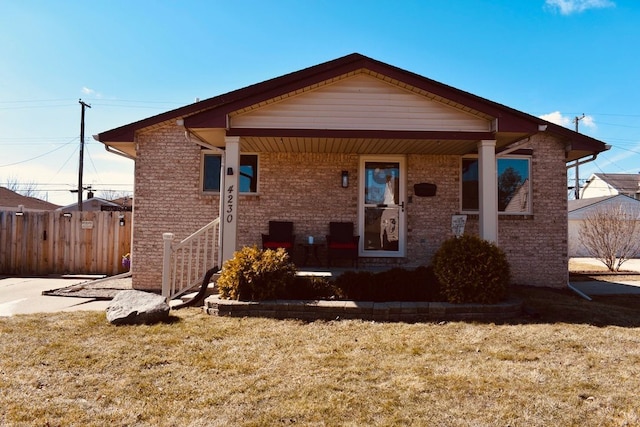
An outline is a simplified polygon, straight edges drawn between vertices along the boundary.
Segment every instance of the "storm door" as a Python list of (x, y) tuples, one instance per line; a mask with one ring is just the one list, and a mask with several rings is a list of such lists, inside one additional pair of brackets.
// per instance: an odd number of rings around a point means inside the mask
[(400, 257), (405, 256), (406, 239), (405, 188), (406, 175), (405, 164), (405, 158), (401, 156), (367, 156), (361, 158), (360, 171), (360, 219), (359, 223), (360, 239), (360, 256), (367, 257)]

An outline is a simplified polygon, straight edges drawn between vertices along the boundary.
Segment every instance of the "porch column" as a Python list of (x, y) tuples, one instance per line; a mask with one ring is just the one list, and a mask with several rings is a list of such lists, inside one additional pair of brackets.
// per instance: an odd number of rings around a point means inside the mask
[(479, 228), (480, 238), (495, 243), (498, 241), (498, 201), (496, 159), (495, 150), (496, 144), (496, 140), (482, 140), (478, 143), (479, 163)]
[(237, 240), (237, 226), (239, 182), (240, 152), (240, 137), (225, 137), (225, 149), (223, 165), (220, 196), (221, 200), (220, 223), (221, 247), (222, 263), (231, 258), (236, 250)]

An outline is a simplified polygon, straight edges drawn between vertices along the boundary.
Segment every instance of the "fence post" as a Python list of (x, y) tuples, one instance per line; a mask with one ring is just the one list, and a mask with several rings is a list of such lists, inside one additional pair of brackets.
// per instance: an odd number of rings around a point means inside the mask
[(174, 235), (173, 233), (163, 233), (163, 256), (162, 279), (162, 295), (166, 300), (168, 304), (170, 295), (171, 269), (171, 247)]

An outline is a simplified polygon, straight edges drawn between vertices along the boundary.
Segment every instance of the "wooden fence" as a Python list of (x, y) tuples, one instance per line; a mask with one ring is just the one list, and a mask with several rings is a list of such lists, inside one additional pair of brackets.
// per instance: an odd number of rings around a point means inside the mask
[(0, 211), (0, 274), (11, 275), (87, 274), (100, 274), (113, 275), (127, 271), (122, 265), (122, 257), (131, 251), (131, 234), (132, 212), (112, 212), (92, 211), (74, 212), (65, 216), (60, 212), (27, 212), (21, 213)]

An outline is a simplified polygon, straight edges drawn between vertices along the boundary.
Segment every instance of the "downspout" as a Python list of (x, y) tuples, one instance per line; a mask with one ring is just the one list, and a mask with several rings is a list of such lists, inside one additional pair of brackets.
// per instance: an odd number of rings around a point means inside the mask
[(574, 291), (577, 294), (581, 297), (589, 301), (592, 301), (592, 298), (587, 295), (578, 289), (576, 288), (568, 281), (567, 284), (570, 290)]
[[(104, 143), (105, 149), (107, 152), (115, 154), (135, 161), (135, 157), (132, 156), (114, 148)], [(98, 135), (92, 135), (93, 139), (99, 142), (101, 142)]]
[[(583, 160), (576, 160), (576, 163), (574, 163), (568, 166), (566, 166), (567, 169), (584, 164), (588, 163), (592, 161), (596, 160), (597, 157), (599, 153), (593, 153), (589, 159)], [(607, 151), (611, 149), (613, 147), (609, 144), (605, 144), (605, 150), (603, 151)]]

